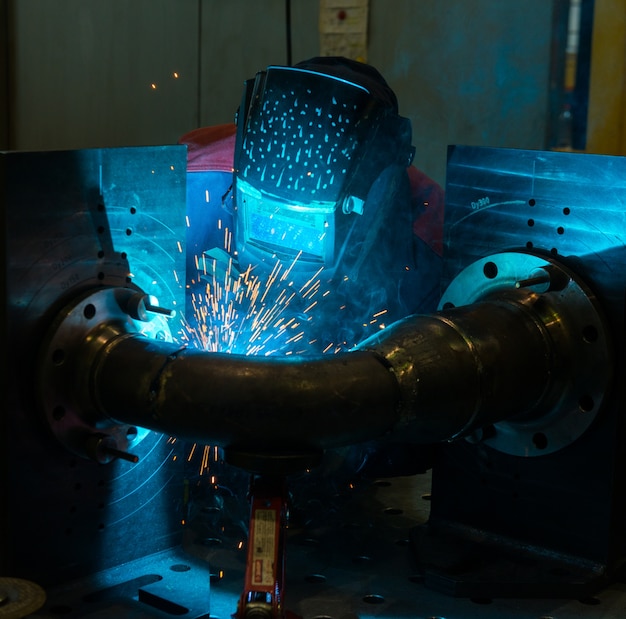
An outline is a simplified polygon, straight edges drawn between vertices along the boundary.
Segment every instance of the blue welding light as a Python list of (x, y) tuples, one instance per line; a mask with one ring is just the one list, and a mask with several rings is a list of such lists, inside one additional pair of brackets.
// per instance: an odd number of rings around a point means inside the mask
[(369, 186), (380, 170), (363, 172), (359, 166), (373, 164), (374, 158), (365, 154), (381, 123), (383, 112), (366, 88), (348, 81), (310, 71), (270, 66), (267, 71), (257, 75), (246, 113), (241, 119), (241, 136), (235, 159), (236, 242), (239, 261), (243, 267), (274, 263), (276, 258), (291, 260), (299, 256), (294, 272), (310, 273), (321, 267), (335, 268), (354, 220), (339, 222), (341, 218), (353, 214), (362, 215), (362, 209), (349, 210), (351, 205), (363, 203)]
[(334, 202), (313, 202), (296, 204), (280, 200), (269, 195), (264, 195), (244, 181), (240, 181), (237, 186), (237, 203), (242, 212), (243, 233), (242, 239), (245, 246), (262, 250), (283, 259), (292, 259), (299, 254), (299, 262), (313, 263), (321, 266), (331, 263), (334, 257)]

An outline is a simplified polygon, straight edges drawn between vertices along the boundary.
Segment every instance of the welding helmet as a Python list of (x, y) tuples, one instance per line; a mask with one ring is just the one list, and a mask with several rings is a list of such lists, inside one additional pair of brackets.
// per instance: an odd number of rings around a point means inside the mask
[(404, 174), (414, 156), (410, 121), (398, 115), (397, 98), (378, 71), (371, 66), (344, 58), (320, 57), (292, 66), (270, 66), (245, 83), (243, 98), (236, 116), (237, 132), (234, 161), (235, 235), (240, 268), (262, 264), (273, 265), (277, 260), (292, 263), (292, 274), (317, 272), (321, 267), (332, 274), (346, 253), (346, 247), (360, 243), (367, 234), (379, 205), (367, 202), (371, 187), (383, 171), (393, 167)]

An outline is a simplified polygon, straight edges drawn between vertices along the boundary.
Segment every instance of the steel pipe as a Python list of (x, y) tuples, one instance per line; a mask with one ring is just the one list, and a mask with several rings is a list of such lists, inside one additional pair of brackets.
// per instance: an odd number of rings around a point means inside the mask
[(93, 397), (99, 411), (111, 419), (149, 428), (182, 438), (257, 451), (287, 450), (294, 451), (324, 448), (357, 442), (381, 436), (390, 430), (398, 420), (399, 389), (393, 375), (375, 353), (363, 352), (316, 358), (274, 359), (198, 351), (137, 336), (118, 338), (109, 345), (92, 371)]
[[(100, 289), (84, 296), (60, 315), (46, 344), (40, 374), (47, 416), (54, 433), (76, 452), (82, 436), (115, 434), (112, 448), (123, 449), (125, 427), (138, 426), (183, 438), (252, 453), (303, 453), (387, 437), (423, 444), (457, 439), (499, 422), (505, 442), (493, 443), (497, 448), (530, 455), (528, 445), (518, 445), (510, 430), (535, 438), (539, 426), (542, 440), (557, 449), (583, 432), (596, 414), (611, 373), (606, 331), (593, 299), (567, 272), (548, 264), (551, 281), (538, 292), (531, 286), (515, 286), (518, 267), (544, 265), (538, 258), (505, 253), (467, 271), (480, 290), (474, 303), (444, 308), (431, 315), (413, 315), (386, 328), (351, 351), (333, 355), (275, 358), (216, 353), (192, 349), (142, 335), (128, 309), (134, 296), (125, 289)], [(497, 267), (512, 281), (504, 288), (494, 284)], [(542, 433), (549, 423), (558, 430), (552, 435)], [(452, 286), (449, 298), (463, 298)], [(485, 287), (476, 272), (489, 278)], [(461, 276), (458, 288), (468, 289)]]
[(465, 308), (456, 308), (433, 315), (409, 317), (388, 328), (356, 350), (335, 355), (293, 358), (265, 358), (205, 352), (137, 336), (120, 335), (107, 344), (91, 367), (92, 398), (98, 412), (111, 419), (157, 430), (175, 436), (251, 450), (309, 449), (335, 447), (383, 437), (390, 434), (419, 443), (447, 440), (468, 433), (477, 427), (536, 410), (559, 376), (554, 371), (554, 352), (545, 327), (520, 303), (492, 301)]

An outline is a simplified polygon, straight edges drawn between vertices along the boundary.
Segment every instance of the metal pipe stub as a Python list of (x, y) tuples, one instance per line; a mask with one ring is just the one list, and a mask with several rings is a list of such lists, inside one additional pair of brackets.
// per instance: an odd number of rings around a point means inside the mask
[[(504, 453), (521, 456), (539, 456), (556, 451), (572, 443), (589, 428), (600, 411), (604, 397), (612, 382), (613, 364), (610, 336), (602, 310), (593, 293), (574, 272), (552, 259), (522, 252), (503, 252), (486, 257), (471, 264), (454, 279), (442, 296), (439, 309), (453, 318), (458, 309), (470, 305), (478, 310), (481, 304), (497, 302), (515, 305), (536, 323), (548, 345), (545, 369), (548, 373), (545, 392), (536, 406), (509, 417), (494, 415), (494, 424), (482, 425), (466, 437), (471, 441), (480, 441)], [(510, 387), (508, 397), (511, 404), (525, 398), (527, 390), (533, 389), (532, 375), (538, 370), (527, 365), (517, 385)], [(493, 337), (503, 340), (512, 336), (495, 322), (491, 326)], [(528, 346), (522, 345), (518, 350), (510, 349), (508, 354), (523, 358)], [(498, 364), (512, 363), (508, 357), (494, 360)]]
[(61, 443), (73, 453), (104, 464), (118, 458), (134, 463), (139, 459), (129, 451), (147, 434), (131, 423), (112, 419), (94, 406), (89, 380), (91, 368), (97, 364), (97, 356), (106, 353), (106, 345), (120, 337), (136, 335), (147, 336), (155, 341), (172, 342), (172, 334), (164, 313), (146, 313), (141, 319), (135, 310), (139, 306), (145, 306), (145, 294), (134, 289), (117, 287), (103, 287), (90, 290), (77, 297), (59, 312), (42, 344), (39, 361), (38, 395), (42, 410), (52, 432)]

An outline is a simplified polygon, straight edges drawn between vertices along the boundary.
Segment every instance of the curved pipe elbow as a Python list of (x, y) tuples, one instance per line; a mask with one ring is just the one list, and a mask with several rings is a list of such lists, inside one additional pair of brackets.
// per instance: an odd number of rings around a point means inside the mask
[(341, 446), (380, 437), (389, 432), (398, 421), (399, 388), (395, 377), (378, 355), (371, 352), (358, 352), (312, 358), (259, 358), (185, 349), (139, 336), (119, 337), (101, 357), (93, 373), (93, 394), (99, 409), (112, 419), (160, 431), (177, 437), (247, 450), (315, 450)]
[(417, 315), (401, 320), (349, 352), (313, 357), (262, 358), (178, 348), (175, 344), (153, 341), (141, 336), (125, 334), (111, 340), (92, 369), (93, 398), (99, 411), (113, 420), (149, 428), (182, 438), (248, 450), (306, 450), (336, 447), (389, 436), (423, 444), (448, 440), (470, 433), (475, 428), (533, 410), (545, 396), (551, 379), (551, 349), (544, 331), (530, 315), (515, 304), (489, 302), (434, 315)]

